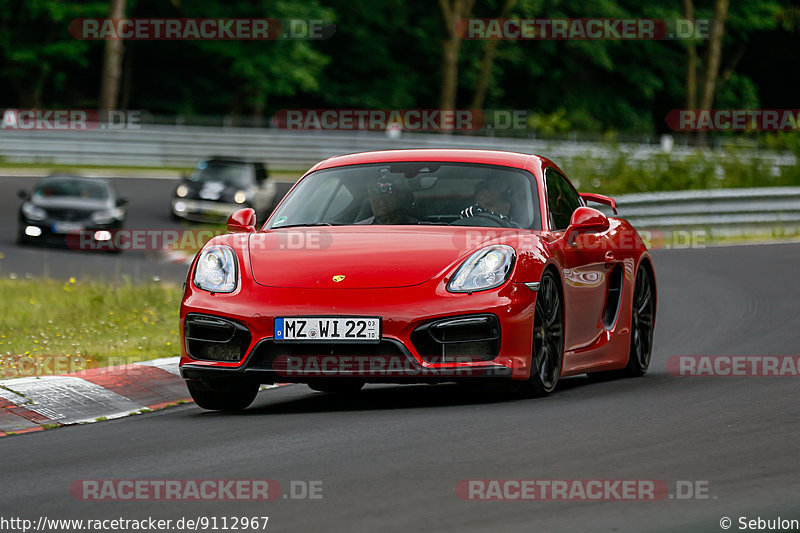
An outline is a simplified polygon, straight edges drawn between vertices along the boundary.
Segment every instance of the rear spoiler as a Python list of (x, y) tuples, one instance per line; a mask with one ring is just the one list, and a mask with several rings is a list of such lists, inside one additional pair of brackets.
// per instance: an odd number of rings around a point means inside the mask
[(602, 204), (611, 207), (614, 213), (614, 214), (618, 214), (616, 203), (612, 198), (600, 194), (592, 193), (580, 193), (580, 197), (586, 202), (592, 202)]

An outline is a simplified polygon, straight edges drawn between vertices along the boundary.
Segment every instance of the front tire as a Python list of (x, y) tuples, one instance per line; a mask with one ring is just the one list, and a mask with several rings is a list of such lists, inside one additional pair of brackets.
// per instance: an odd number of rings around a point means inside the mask
[(533, 343), (530, 378), (523, 386), (523, 392), (534, 397), (542, 397), (548, 395), (556, 388), (560, 375), (562, 367), (564, 344), (564, 315), (561, 294), (558, 283), (554, 274), (549, 271), (544, 273), (541, 279), (535, 305)]
[(236, 386), (232, 385), (225, 388), (216, 388), (205, 386), (198, 382), (190, 381), (186, 381), (187, 387), (195, 403), (200, 407), (207, 410), (226, 411), (238, 411), (246, 408), (254, 401), (259, 389), (259, 384), (242, 382)]

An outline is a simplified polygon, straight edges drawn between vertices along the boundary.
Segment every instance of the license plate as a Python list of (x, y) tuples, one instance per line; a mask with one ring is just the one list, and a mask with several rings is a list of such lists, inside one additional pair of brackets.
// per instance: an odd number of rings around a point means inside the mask
[(65, 234), (74, 231), (80, 231), (84, 229), (84, 225), (80, 223), (68, 222), (57, 222), (53, 224), (52, 229), (53, 233)]
[(376, 343), (380, 341), (380, 331), (381, 321), (379, 317), (276, 317), (274, 323), (274, 340), (279, 341), (310, 342), (355, 342)]

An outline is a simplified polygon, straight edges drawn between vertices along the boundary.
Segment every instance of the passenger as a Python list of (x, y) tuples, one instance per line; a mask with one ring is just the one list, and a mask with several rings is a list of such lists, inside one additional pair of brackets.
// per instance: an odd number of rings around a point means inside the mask
[(381, 224), (385, 225), (398, 224), (415, 224), (419, 221), (411, 215), (413, 209), (414, 197), (410, 190), (398, 181), (387, 178), (381, 178), (376, 181), (370, 181), (367, 192), (373, 216), (356, 223), (359, 224)]

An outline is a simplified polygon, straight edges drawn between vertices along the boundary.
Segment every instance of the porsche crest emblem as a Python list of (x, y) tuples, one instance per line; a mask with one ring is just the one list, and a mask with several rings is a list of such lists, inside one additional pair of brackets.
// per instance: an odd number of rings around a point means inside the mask
[(334, 275), (332, 279), (333, 281), (337, 283), (342, 281), (346, 278), (345, 277), (344, 275)]

